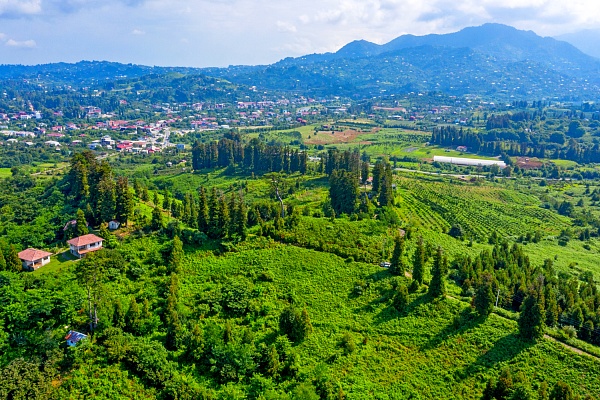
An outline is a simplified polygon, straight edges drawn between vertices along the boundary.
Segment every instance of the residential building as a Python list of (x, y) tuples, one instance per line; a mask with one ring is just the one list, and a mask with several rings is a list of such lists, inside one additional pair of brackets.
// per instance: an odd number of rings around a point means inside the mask
[(75, 257), (81, 258), (87, 253), (99, 250), (102, 248), (103, 242), (104, 239), (93, 234), (85, 234), (87, 235), (80, 236), (67, 241), (70, 247), (70, 251)]
[(52, 253), (37, 249), (33, 248), (29, 248), (18, 253), (18, 257), (22, 262), (24, 269), (31, 270), (35, 270), (49, 263)]

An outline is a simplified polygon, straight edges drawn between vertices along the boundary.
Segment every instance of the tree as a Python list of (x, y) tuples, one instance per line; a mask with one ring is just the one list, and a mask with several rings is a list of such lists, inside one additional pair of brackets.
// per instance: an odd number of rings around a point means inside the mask
[(568, 384), (561, 381), (557, 381), (552, 390), (550, 394), (549, 400), (573, 400), (575, 397), (573, 392), (571, 388)]
[(389, 206), (394, 205), (394, 197), (392, 184), (393, 178), (391, 165), (387, 161), (384, 166), (383, 173), (381, 177), (379, 188), (379, 195), (378, 200), (381, 207)]
[(2, 249), (0, 247), (0, 271), (4, 271), (7, 269), (7, 265), (6, 260), (3, 253)]
[(244, 199), (240, 197), (237, 207), (235, 211), (235, 219), (236, 223), (235, 232), (241, 240), (246, 240), (247, 236), (247, 211), (246, 207), (244, 203)]
[(167, 267), (170, 273), (178, 273), (182, 259), (184, 254), (182, 242), (177, 235), (173, 239), (170, 251), (168, 256), (167, 263)]
[(423, 283), (424, 279), (425, 267), (425, 249), (422, 237), (419, 237), (415, 251), (413, 257), (413, 277), (412, 275), (413, 280), (417, 282), (419, 285)]
[(89, 233), (87, 223), (84, 212), (80, 209), (78, 209), (76, 214), (76, 218), (75, 235), (77, 237), (85, 235)]
[(155, 231), (161, 230), (164, 226), (163, 221), (163, 216), (161, 211), (159, 207), (155, 206), (152, 213), (151, 225), (151, 229)]
[(368, 180), (369, 176), (369, 163), (364, 161), (361, 164), (361, 180), (362, 184), (366, 184)]
[(543, 292), (539, 291), (531, 290), (522, 305), (518, 322), (519, 330), (522, 337), (528, 340), (535, 340), (541, 338), (544, 333), (545, 324), (544, 322), (546, 317), (544, 307)]
[(279, 322), (279, 327), (281, 332), (289, 337), (289, 339), (295, 342), (300, 342), (308, 336), (312, 330), (312, 326), (306, 308), (299, 314), (294, 308), (290, 306), (284, 309), (280, 315)]
[(391, 259), (390, 266), (390, 272), (397, 275), (404, 275), (406, 267), (403, 261), (403, 256), (405, 244), (404, 238), (404, 234), (397, 234), (394, 240), (394, 247)]
[(122, 329), (124, 328), (126, 324), (125, 320), (126, 316), (126, 314), (123, 308), (122, 303), (120, 298), (117, 298), (115, 302), (115, 308), (113, 314), (113, 326)]
[(404, 285), (398, 285), (395, 295), (394, 295), (392, 304), (395, 309), (400, 313), (404, 312), (408, 304), (409, 300), (409, 295), (407, 287)]
[(207, 196), (204, 187), (201, 187), (199, 191), (199, 195), (198, 218), (198, 228), (200, 231), (207, 232), (209, 225), (209, 213)]
[(437, 251), (434, 257), (432, 269), (432, 278), (429, 287), (429, 294), (433, 297), (442, 297), (446, 295), (445, 279), (448, 269), (447, 258), (443, 255), (443, 251), (441, 247), (438, 247)]
[(331, 205), (336, 214), (337, 215), (353, 213), (356, 209), (359, 191), (358, 180), (357, 176), (353, 173), (345, 170), (334, 170), (330, 177), (330, 197)]
[(163, 199), (162, 208), (165, 210), (170, 210), (171, 208), (171, 201), (169, 191), (165, 188), (163, 191)]
[(100, 182), (97, 187), (97, 214), (98, 222), (107, 222), (113, 219), (115, 215), (116, 203), (116, 198), (115, 185), (111, 177), (107, 177)]
[(85, 258), (79, 262), (76, 274), (79, 283), (83, 285), (87, 293), (88, 303), (89, 327), (92, 332), (96, 327), (98, 323), (98, 308), (103, 292), (102, 286), (106, 273), (105, 263), (103, 261), (101, 252), (106, 250), (99, 251), (87, 254)]
[(129, 188), (128, 183), (128, 179), (125, 177), (119, 177), (117, 181), (116, 190), (115, 188), (116, 199), (115, 212), (116, 220), (125, 225), (127, 225), (128, 220), (132, 216), (134, 203), (133, 202), (133, 196)]
[(6, 266), (6, 270), (16, 272), (21, 272), (23, 269), (23, 265), (21, 261), (18, 256), (18, 253), (14, 245), (11, 244), (5, 257)]
[(134, 334), (140, 334), (142, 330), (142, 318), (141, 311), (134, 297), (132, 297), (129, 306), (126, 316), (126, 326), (128, 331)]
[(484, 272), (480, 277), (476, 288), (473, 303), (475, 309), (480, 316), (485, 317), (489, 316), (493, 310), (495, 302), (494, 287), (495, 282), (493, 276), (488, 272)]
[(460, 224), (454, 224), (452, 226), (448, 232), (448, 235), (458, 239), (462, 239), (464, 235), (464, 233), (463, 229)]

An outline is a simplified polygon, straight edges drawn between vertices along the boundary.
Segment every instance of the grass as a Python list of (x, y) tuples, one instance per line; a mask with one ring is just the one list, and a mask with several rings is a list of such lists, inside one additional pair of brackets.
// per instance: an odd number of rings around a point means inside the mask
[[(277, 330), (277, 316), (290, 299), (299, 307), (307, 307), (314, 330), (311, 336), (296, 348), (300, 355), (301, 375), (313, 380), (325, 372), (352, 399), (429, 398), (475, 399), (480, 397), (488, 379), (498, 375), (502, 367), (509, 367), (513, 373), (522, 372), (535, 388), (545, 379), (551, 385), (560, 379), (569, 383), (580, 394), (600, 395), (600, 363), (573, 353), (556, 343), (544, 340), (536, 344), (524, 342), (517, 336), (516, 322), (492, 315), (486, 322), (469, 317), (468, 306), (451, 299), (433, 301), (422, 293), (412, 294), (408, 314), (401, 315), (388, 305), (394, 278), (377, 266), (354, 262), (349, 263), (333, 255), (287, 246), (277, 246), (263, 250), (244, 250), (219, 257), (190, 253), (186, 258), (181, 289), (187, 299), (186, 304), (193, 316), (203, 300), (203, 295), (191, 296), (196, 293), (213, 293), (232, 279), (248, 282), (252, 291), (261, 294), (254, 305), (263, 316), (251, 323), (258, 341), (265, 340), (269, 333)], [(357, 345), (353, 352), (345, 352), (340, 345), (343, 334), (349, 335)], [(357, 280), (367, 281), (367, 288), (361, 296), (352, 295)], [(272, 277), (270, 281), (262, 281), (259, 277), (266, 274)]]
[(11, 176), (11, 169), (9, 168), (0, 168), (0, 178), (6, 178)]
[(74, 256), (67, 250), (66, 251), (59, 253), (55, 255), (51, 256), (51, 261), (46, 265), (33, 272), (36, 274), (48, 274), (56, 272), (60, 272), (62, 269), (66, 268), (72, 264), (78, 259)]

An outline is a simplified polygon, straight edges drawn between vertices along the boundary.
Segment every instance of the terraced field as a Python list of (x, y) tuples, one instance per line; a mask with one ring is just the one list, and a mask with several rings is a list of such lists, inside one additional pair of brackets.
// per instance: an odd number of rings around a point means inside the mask
[(510, 189), (485, 186), (456, 181), (429, 181), (401, 177), (396, 180), (401, 217), (406, 221), (432, 230), (445, 231), (455, 224), (460, 224), (467, 235), (475, 239), (484, 240), (494, 231), (504, 237), (516, 236), (531, 232), (541, 231), (544, 236), (553, 235), (569, 225), (569, 220), (552, 211), (541, 207), (541, 201), (536, 197)]

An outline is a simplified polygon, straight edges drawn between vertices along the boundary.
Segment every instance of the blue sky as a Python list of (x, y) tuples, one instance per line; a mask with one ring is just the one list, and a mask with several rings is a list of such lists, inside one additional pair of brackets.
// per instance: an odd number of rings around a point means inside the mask
[(488, 22), (504, 23), (545, 36), (554, 36), (579, 30), (600, 28), (600, 4), (595, 0), (461, 0), (279, 0), (275, 2), (261, 0), (0, 0), (0, 64), (33, 64), (64, 61), (103, 60), (151, 65), (199, 67), (271, 63), (289, 56), (335, 51), (352, 40), (363, 39), (382, 44), (402, 34), (446, 33)]

